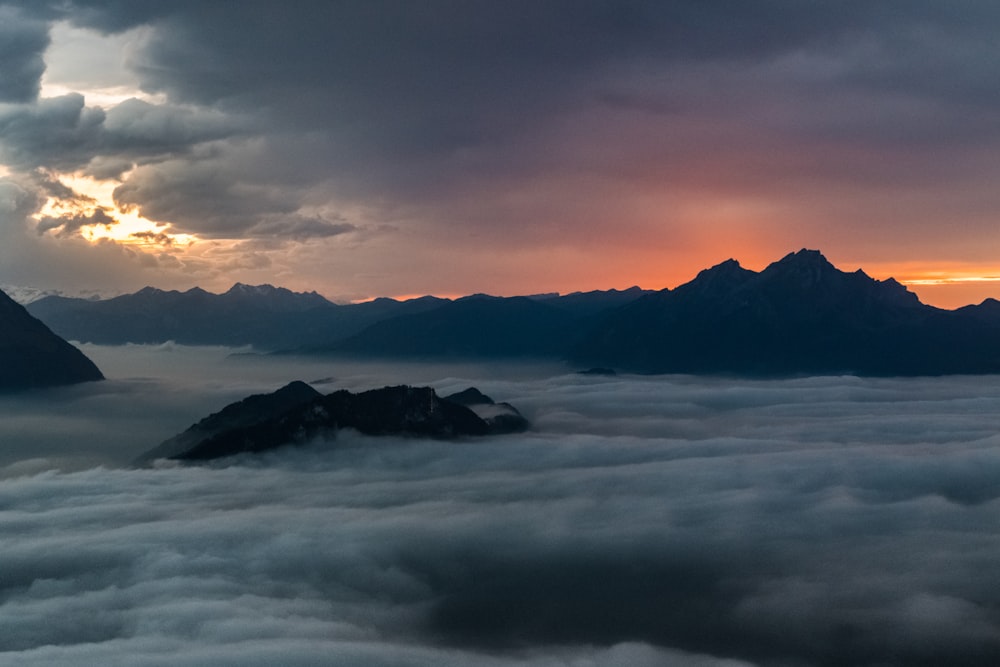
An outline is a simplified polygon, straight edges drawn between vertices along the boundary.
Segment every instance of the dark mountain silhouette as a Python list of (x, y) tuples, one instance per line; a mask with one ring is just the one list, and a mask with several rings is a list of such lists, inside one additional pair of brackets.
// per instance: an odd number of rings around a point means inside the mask
[(227, 406), (220, 411), (212, 414), (193, 425), (183, 432), (165, 441), (136, 460), (136, 464), (144, 464), (157, 459), (175, 457), (222, 433), (253, 427), (265, 421), (276, 419), (294, 408), (310, 402), (323, 395), (304, 382), (294, 381), (272, 393), (253, 395)]
[(580, 318), (569, 311), (526, 297), (503, 298), (484, 295), (474, 295), (443, 304), (431, 310), (416, 314), (394, 317), (372, 325), (356, 335), (331, 345), (311, 350), (343, 355), (403, 358), (557, 357), (561, 356), (579, 329)]
[(581, 363), (606, 365), (643, 372), (782, 374), (830, 373), (899, 374), (983, 373), (1000, 371), (999, 320), (991, 304), (948, 312), (921, 303), (914, 294), (893, 279), (878, 282), (860, 271), (849, 273), (838, 270), (817, 251), (804, 250), (789, 255), (758, 273), (743, 269), (733, 259), (700, 273), (694, 280), (673, 290), (645, 296), (607, 316), (569, 355)]
[(57, 333), (71, 339), (104, 343), (177, 341), (192, 344), (254, 345), (257, 349), (307, 354), (396, 359), (537, 358), (569, 361), (578, 366), (651, 373), (726, 373), (776, 375), (830, 373), (897, 375), (1000, 372), (1000, 302), (989, 299), (980, 304), (950, 311), (927, 306), (894, 279), (875, 280), (860, 270), (847, 273), (836, 268), (817, 250), (803, 250), (790, 254), (759, 272), (745, 269), (732, 259), (699, 273), (695, 279), (670, 291), (646, 292), (637, 288), (565, 295), (543, 294), (526, 297), (469, 296), (454, 301), (429, 297), (402, 302), (386, 299), (346, 306), (334, 305), (314, 293), (298, 294), (275, 287), (237, 285), (221, 296), (195, 289), (182, 293), (148, 289), (104, 302), (48, 297), (28, 306)]
[(160, 343), (172, 340), (184, 344), (243, 346), (251, 345), (264, 351), (323, 344), (352, 335), (377, 321), (400, 314), (418, 312), (437, 306), (442, 300), (429, 297), (402, 302), (389, 299), (377, 299), (371, 302), (341, 306), (332, 303), (314, 292), (298, 293), (268, 285), (250, 286), (238, 283), (225, 293), (215, 294), (196, 288), (184, 292), (165, 291), (147, 287), (135, 293), (104, 300), (89, 300), (50, 296), (27, 305), (30, 312), (68, 339), (101, 344)]
[[(146, 464), (160, 458), (183, 460), (207, 460), (248, 452), (260, 452), (289, 444), (305, 442), (319, 436), (333, 437), (339, 429), (350, 428), (369, 435), (402, 435), (441, 438), (516, 432), (527, 428), (527, 423), (513, 407), (505, 403), (497, 404), (473, 388), (449, 398), (440, 398), (432, 388), (403, 386), (389, 387), (357, 393), (341, 390), (325, 396), (298, 380), (270, 394), (250, 396), (206, 418), (141, 456), (136, 463)], [(478, 416), (474, 408), (487, 405), (498, 409), (484, 417)]]
[(624, 290), (616, 290), (581, 292), (576, 292), (564, 295), (539, 295), (528, 297), (541, 303), (559, 308), (579, 317), (592, 317), (605, 311), (625, 305), (644, 295), (654, 293), (634, 286)]
[(102, 373), (82, 352), (58, 336), (21, 306), (0, 290), (0, 392), (31, 388), (70, 384), (104, 379)]
[(268, 285), (252, 286), (238, 283), (225, 293), (216, 294), (197, 288), (183, 292), (144, 288), (138, 292), (104, 300), (94, 300), (49, 296), (29, 304), (27, 308), (59, 334), (71, 340), (104, 344), (179, 342), (183, 344), (240, 346), (250, 345), (259, 350), (301, 354), (347, 354), (367, 356), (475, 357), (538, 356), (561, 356), (568, 347), (567, 342), (600, 313), (629, 302), (645, 293), (636, 286), (627, 290), (505, 298), (475, 295), (453, 301), (429, 296), (403, 301), (381, 298), (358, 304), (336, 305), (314, 292), (298, 293)]

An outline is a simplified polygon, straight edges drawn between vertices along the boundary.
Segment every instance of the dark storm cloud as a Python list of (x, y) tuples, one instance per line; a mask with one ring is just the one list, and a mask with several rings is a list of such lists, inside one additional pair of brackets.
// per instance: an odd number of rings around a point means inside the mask
[[(1000, 450), (993, 417), (1000, 409), (1000, 386), (991, 378), (884, 379), (822, 378), (775, 381), (575, 376), (474, 378), (458, 367), (283, 366), (262, 360), (211, 366), (213, 382), (188, 380), (212, 355), (169, 347), (105, 350), (112, 377), (131, 367), (169, 374), (145, 392), (122, 391), (122, 406), (138, 398), (143, 405), (166, 386), (170, 409), (214, 409), (224, 383), (250, 387), (304, 370), (341, 375), (331, 386), (359, 387), (432, 376), (443, 393), (473, 384), (526, 410), (536, 425), (528, 434), (470, 442), (373, 439), (342, 432), (338, 440), (200, 468), (100, 469), (0, 481), (0, 517), (7, 533), (0, 547), (4, 576), (0, 581), (0, 658), (27, 665), (129, 662), (133, 664), (302, 664), (483, 665), (535, 667), (596, 665), (769, 666), (995, 664), (1000, 654), (1000, 586), (994, 565), (1000, 544), (995, 515), (1000, 498)], [(103, 413), (118, 414), (112, 395), (102, 391)]]
[(33, 101), (38, 95), (41, 77), (45, 69), (43, 54), (49, 43), (48, 26), (42, 21), (25, 17), (22, 13), (14, 9), (0, 5), (0, 103), (20, 103)]
[[(134, 99), (125, 101), (106, 112), (100, 108), (86, 106), (84, 96), (74, 93), (59, 97), (46, 99), (33, 106), (16, 106), (0, 112), (0, 157), (8, 166), (21, 170), (41, 168), (64, 171), (84, 170), (92, 160), (111, 157), (131, 166), (126, 160), (141, 162), (153, 161), (160, 156), (183, 154), (196, 145), (235, 134), (240, 129), (236, 119), (222, 117), (209, 111), (200, 112), (166, 106), (156, 106)], [(105, 169), (101, 175), (110, 176)]]
[(0, 154), (5, 164), (20, 170), (28, 170), (43, 167), (59, 170), (73, 171), (85, 165), (98, 149), (106, 112), (100, 109), (86, 107), (84, 97), (78, 94), (70, 94), (60, 97), (42, 100), (35, 106), (15, 107), (0, 113)]

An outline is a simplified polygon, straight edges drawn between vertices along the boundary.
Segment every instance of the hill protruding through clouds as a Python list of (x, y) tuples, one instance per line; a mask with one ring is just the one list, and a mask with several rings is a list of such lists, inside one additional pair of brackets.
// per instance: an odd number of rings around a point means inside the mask
[(44, 324), (33, 316), (22, 306), (0, 291), (0, 391), (10, 391), (32, 388), (72, 384), (103, 379), (103, 375), (93, 362), (76, 348), (55, 334)]
[(290, 444), (302, 444), (316, 438), (334, 438), (341, 429), (352, 429), (367, 435), (397, 435), (440, 438), (493, 435), (519, 432), (528, 428), (528, 421), (509, 403), (497, 403), (473, 387), (449, 396), (439, 397), (432, 387), (391, 386), (355, 393), (343, 389), (324, 396), (304, 382), (294, 381), (269, 394), (257, 394), (232, 404), (209, 416), (139, 457), (135, 463), (145, 465), (162, 458), (193, 461), (209, 460), (244, 453), (258, 453)]

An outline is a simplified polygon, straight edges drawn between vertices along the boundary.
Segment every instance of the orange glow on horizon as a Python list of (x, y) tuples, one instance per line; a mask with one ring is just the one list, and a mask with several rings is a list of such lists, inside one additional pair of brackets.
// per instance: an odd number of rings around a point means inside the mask
[(465, 294), (415, 294), (401, 294), (381, 296), (373, 296), (357, 299), (352, 299), (350, 302), (351, 305), (370, 303), (381, 298), (386, 298), (402, 302), (421, 298), (429, 296), (442, 299), (455, 300), (469, 295)]

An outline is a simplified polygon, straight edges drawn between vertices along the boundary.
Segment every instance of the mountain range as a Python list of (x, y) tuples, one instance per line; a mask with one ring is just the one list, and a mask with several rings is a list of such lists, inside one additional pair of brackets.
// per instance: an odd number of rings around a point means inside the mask
[(725, 373), (767, 375), (834, 373), (897, 375), (1000, 372), (1000, 302), (990, 299), (977, 305), (947, 311), (927, 305), (894, 279), (875, 280), (862, 271), (844, 272), (832, 265), (819, 251), (804, 249), (787, 255), (758, 272), (746, 269), (731, 259), (699, 273), (693, 280), (671, 290), (647, 291), (638, 288), (558, 295), (499, 297), (479, 294), (452, 300), (429, 297), (404, 301), (381, 299), (362, 304), (336, 305), (315, 293), (297, 293), (269, 286), (236, 285), (223, 295), (196, 289), (181, 293), (150, 289), (104, 301), (47, 297), (27, 306), (30, 311), (68, 339), (104, 343), (175, 341), (196, 344), (252, 345), (259, 350), (369, 358), (440, 359), (555, 358), (580, 367), (595, 366), (642, 373)]
[(28, 310), (67, 339), (99, 344), (160, 343), (171, 340), (182, 344), (239, 346), (250, 345), (263, 351), (319, 344), (349, 336), (390, 315), (416, 312), (433, 307), (440, 300), (430, 297), (403, 302), (385, 299), (349, 306), (337, 306), (315, 292), (299, 293), (270, 285), (250, 286), (239, 283), (223, 294), (215, 294), (196, 287), (185, 292), (169, 291), (146, 287), (135, 293), (102, 300), (48, 296), (28, 304)]
[(566, 337), (601, 314), (647, 293), (637, 288), (557, 295), (504, 298), (478, 294), (453, 300), (428, 296), (402, 301), (386, 298), (348, 305), (334, 304), (315, 292), (298, 293), (269, 285), (249, 286), (238, 283), (225, 293), (216, 294), (197, 288), (182, 292), (145, 287), (137, 292), (103, 300), (48, 296), (26, 305), (30, 312), (68, 340), (108, 345), (174, 342), (195, 345), (253, 346), (258, 351), (403, 357), (558, 356), (565, 348)]

